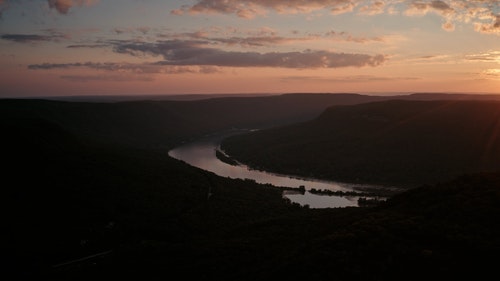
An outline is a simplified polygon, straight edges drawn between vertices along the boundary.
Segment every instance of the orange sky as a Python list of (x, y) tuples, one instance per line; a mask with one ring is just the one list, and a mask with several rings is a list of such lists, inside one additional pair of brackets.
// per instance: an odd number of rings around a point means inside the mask
[(311, 1), (211, 0), (174, 1), (94, 0), (71, 0), (27, 1), (0, 0), (0, 83), (2, 97), (30, 96), (218, 93), (352, 92), (365, 93), (436, 92), (459, 92), (500, 93), (500, 0), (467, 1), (456, 0), (430, 1), (407, 1), (315, 0)]

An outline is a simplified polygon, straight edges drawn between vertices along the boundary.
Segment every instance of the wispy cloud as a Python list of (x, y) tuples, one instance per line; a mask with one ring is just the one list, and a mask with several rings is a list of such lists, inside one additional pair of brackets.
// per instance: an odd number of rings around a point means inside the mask
[(410, 6), (409, 4), (409, 9), (406, 10), (406, 14), (409, 15), (424, 15), (428, 13), (429, 12), (435, 12), (442, 15), (447, 15), (451, 14), (455, 12), (455, 10), (449, 6), (446, 2), (438, 0), (434, 1), (428, 1), (430, 2), (419, 1), (411, 2)]
[(27, 67), (34, 70), (41, 69), (57, 69), (78, 68), (83, 67), (101, 70), (111, 70), (113, 71), (118, 70), (122, 70), (126, 69), (129, 70), (133, 70), (134, 66), (133, 64), (109, 63), (103, 63), (87, 62), (83, 63), (78, 62), (74, 63), (54, 63), (32, 64)]
[(77, 6), (84, 6), (84, 5), (88, 6), (94, 4), (98, 2), (98, 0), (47, 0), (49, 7), (54, 9), (61, 14), (67, 14), (72, 7)]
[(353, 54), (347, 53), (338, 53), (321, 50), (316, 51), (308, 50), (301, 52), (270, 52), (266, 53), (250, 52), (227, 51), (222, 49), (215, 48), (211, 48), (206, 41), (200, 40), (170, 40), (150, 43), (115, 41), (114, 51), (118, 53), (127, 54), (135, 56), (147, 55), (156, 56), (162, 56), (164, 61), (160, 62), (165, 65), (209, 65), (225, 67), (270, 67), (293, 68), (328, 68), (351, 67), (377, 66), (386, 61), (386, 56), (382, 55)]
[(330, 31), (324, 34), (324, 38), (330, 38), (335, 40), (336, 41), (341, 41), (359, 43), (383, 42), (385, 42), (386, 38), (382, 36), (368, 37), (363, 37), (355, 36), (349, 33), (345, 32), (342, 32)]
[[(71, 39), (72, 35), (69, 33), (65, 32), (55, 29), (43, 29), (40, 33), (24, 34), (4, 34), (0, 35), (0, 39), (11, 41), (18, 43), (29, 43), (50, 42), (60, 42)], [(83, 31), (73, 31), (76, 33), (79, 33)]]
[(72, 44), (74, 45), (69, 45), (65, 47), (68, 48), (73, 49), (84, 48), (104, 48), (109, 46), (106, 44)]
[(500, 69), (486, 69), (488, 70), (484, 70), (481, 74), (485, 77), (489, 79), (500, 80)]
[(142, 26), (140, 27), (125, 27), (127, 28), (121, 27), (117, 27), (113, 29), (113, 33), (114, 32), (117, 34), (121, 34), (130, 33), (132, 34), (139, 33), (143, 35), (149, 34), (147, 33), (150, 32), (152, 28), (147, 26)]
[(482, 33), (493, 34), (495, 34), (500, 35), (500, 14), (495, 15), (490, 13), (489, 17), (485, 17), (490, 19), (490, 23), (486, 23), (476, 22), (475, 25), (475, 30)]
[(467, 60), (471, 61), (490, 62), (495, 62), (500, 63), (500, 51), (489, 51), (491, 52), (487, 52), (476, 54), (467, 55), (465, 58)]
[(360, 7), (359, 10), (359, 14), (369, 15), (373, 15), (380, 14), (384, 13), (384, 9), (386, 5), (387, 4), (383, 1), (371, 1), (373, 2), (369, 5)]
[(223, 36), (218, 36), (209, 32), (200, 30), (200, 31), (180, 33), (160, 34), (157, 37), (168, 40), (204, 40), (213, 44), (222, 44), (231, 46), (238, 45), (244, 47), (257, 47), (277, 45), (323, 40), (330, 40), (338, 42), (360, 43), (361, 44), (377, 42), (385, 42), (386, 38), (383, 36), (366, 37), (353, 35), (347, 32), (328, 31), (323, 33), (301, 34), (298, 31), (294, 32), (293, 36), (282, 36), (273, 31), (262, 31), (256, 34), (250, 34), (246, 36), (237, 31), (233, 31), (234, 34), (226, 32)]
[(351, 76), (328, 77), (314, 76), (288, 76), (281, 79), (284, 81), (302, 81), (315, 82), (313, 81), (322, 82), (327, 82), (348, 83), (365, 83), (369, 82), (392, 81), (406, 81), (417, 80), (422, 79), (417, 77), (395, 77), (385, 76), (363, 75), (355, 75)]
[(4, 34), (0, 36), (1, 39), (15, 42), (20, 43), (33, 43), (47, 41), (58, 41), (66, 37), (63, 35), (50, 35), (30, 34)]
[[(79, 6), (89, 6), (94, 4), (98, 2), (100, 0), (47, 0), (46, 2), (48, 5), (50, 9), (55, 9), (58, 13), (63, 14), (67, 14), (72, 7)], [(20, 2), (22, 1), (14, 0), (0, 0), (0, 17), (1, 19), (3, 13), (9, 8), (11, 3)]]
[(171, 12), (173, 14), (180, 15), (186, 13), (196, 14), (197, 13), (212, 13), (235, 14), (243, 18), (253, 18), (258, 15), (266, 14), (268, 10), (273, 10), (279, 13), (304, 13), (322, 9), (327, 9), (334, 14), (338, 14), (352, 11), (359, 1), (355, 0), (312, 0), (308, 1), (300, 0), (235, 0), (231, 1), (223, 0), (199, 0), (194, 5), (188, 6), (184, 6)]
[(296, 0), (197, 0), (195, 4), (182, 6), (178, 9), (172, 10), (171, 14), (178, 15), (208, 13), (233, 14), (243, 18), (251, 19), (257, 16), (266, 14), (272, 11), (279, 13), (308, 13), (318, 10), (328, 11), (333, 15), (355, 12), (360, 15), (375, 15), (384, 13), (391, 14), (401, 13), (408, 16), (424, 16), (431, 12), (443, 17), (442, 29), (454, 32), (456, 23), (472, 23), (478, 32), (490, 34), (500, 34), (500, 0), (474, 0), (470, 1), (456, 0), (435, 0), (431, 1), (417, 0), (374, 0), (370, 1), (362, 0), (314, 0), (310, 1)]
[(145, 82), (154, 81), (153, 77), (147, 76), (143, 76), (124, 74), (108, 74), (106, 75), (64, 75), (60, 76), (61, 79), (68, 80), (74, 82), (80, 82), (84, 83), (88, 82), (101, 81), (124, 82), (131, 82), (140, 81)]
[(28, 69), (35, 70), (69, 69), (75, 69), (82, 68), (120, 73), (124, 74), (124, 73), (140, 75), (149, 74), (173, 74), (194, 73), (207, 74), (220, 72), (219, 67), (207, 66), (186, 66), (164, 65), (161, 62), (157, 63), (144, 63), (140, 64), (136, 63), (94, 62), (76, 62), (72, 63), (52, 63), (32, 64), (28, 66)]
[(453, 0), (442, 1), (439, 0), (435, 1), (412, 1), (405, 13), (407, 15), (413, 16), (416, 15), (424, 15), (431, 12), (441, 15), (444, 19), (442, 26), (443, 30), (451, 31), (455, 31), (455, 23), (459, 22), (464, 23), (468, 23), (472, 22), (476, 31), (483, 33), (494, 34), (500, 35), (500, 0), (475, 0), (471, 1)]

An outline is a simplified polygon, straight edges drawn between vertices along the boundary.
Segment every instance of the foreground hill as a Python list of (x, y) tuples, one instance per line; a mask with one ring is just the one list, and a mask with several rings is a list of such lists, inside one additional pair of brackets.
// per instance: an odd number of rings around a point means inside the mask
[[(48, 121), (34, 120), (18, 120), (15, 126), (0, 123), (3, 135), (1, 141), (3, 166), (0, 205), (2, 225), (2, 271), (12, 280), (53, 280), (60, 275), (63, 280), (100, 280), (99, 274), (83, 277), (81, 271), (95, 270), (92, 264), (100, 261), (131, 256), (139, 262), (144, 258), (133, 252), (158, 243), (160, 251), (175, 252), (172, 262), (178, 259), (185, 261), (189, 256), (191, 243), (261, 220), (266, 220), (289, 212), (300, 211), (299, 207), (287, 204), (282, 198), (280, 190), (258, 185), (250, 181), (224, 179), (167, 157), (166, 153), (123, 146), (115, 143), (111, 146), (89, 141), (82, 142), (80, 137)], [(79, 259), (103, 253), (102, 257), (80, 262)], [(170, 266), (166, 260), (164, 266)]]
[(432, 183), (450, 179), (465, 173), (500, 170), (500, 102), (494, 101), (410, 101), (394, 100), (350, 106), (335, 106), (330, 108), (314, 120), (300, 124), (256, 132), (251, 134), (231, 137), (223, 142), (222, 147), (226, 152), (240, 161), (259, 168), (284, 173), (353, 182), (405, 185)]

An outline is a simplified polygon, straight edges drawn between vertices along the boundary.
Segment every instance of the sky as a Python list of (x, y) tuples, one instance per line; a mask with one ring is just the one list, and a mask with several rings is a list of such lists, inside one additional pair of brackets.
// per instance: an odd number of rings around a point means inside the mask
[(500, 0), (440, 0), (436, 1), (364, 0), (78, 0), (0, 0), (0, 97), (167, 94), (264, 93), (336, 93), (341, 92), (382, 94), (424, 92), (485, 93), (500, 93)]

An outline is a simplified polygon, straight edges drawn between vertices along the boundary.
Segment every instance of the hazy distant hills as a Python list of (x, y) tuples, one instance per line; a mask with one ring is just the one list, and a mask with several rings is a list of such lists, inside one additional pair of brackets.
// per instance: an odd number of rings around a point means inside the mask
[(348, 94), (329, 95), (325, 94), (297, 94), (291, 95), (256, 97), (229, 97), (208, 99), (192, 101), (137, 101), (96, 103), (92, 102), (71, 102), (44, 100), (34, 100), (26, 99), (20, 100), (10, 99), (0, 100), (0, 117), (4, 122), (13, 124), (23, 119), (38, 119), (53, 123), (74, 133), (99, 141), (125, 143), (133, 146), (150, 147), (167, 147), (186, 139), (233, 128), (261, 128), (293, 123), (314, 118), (330, 105), (362, 103), (382, 99), (377, 97)]
[[(0, 117), (4, 123), (14, 123), (22, 119), (42, 119), (81, 136), (109, 143), (115, 142), (143, 147), (168, 147), (188, 139), (233, 128), (266, 128), (310, 120), (316, 117), (329, 106), (338, 105), (349, 105), (394, 99), (440, 99), (446, 97), (450, 99), (499, 99), (500, 96), (472, 95), (420, 94), (402, 96), (373, 96), (353, 94), (283, 94), (285, 95), (241, 97), (228, 96), (194, 100), (147, 100), (147, 96), (142, 100), (121, 101), (120, 96), (115, 100), (110, 97), (101, 98), (106, 102), (75, 102), (48, 100), (20, 99), (0, 99)], [(132, 97), (121, 97), (124, 99)]]
[(474, 101), (468, 100), (442, 101), (414, 101), (392, 100), (351, 106), (333, 106), (312, 121), (290, 126), (256, 132), (248, 135), (231, 137), (223, 142), (223, 149), (240, 161), (268, 170), (299, 175), (353, 182), (365, 182), (409, 185), (436, 182), (449, 179), (462, 174), (483, 171), (492, 171), (500, 169), (500, 101)]

